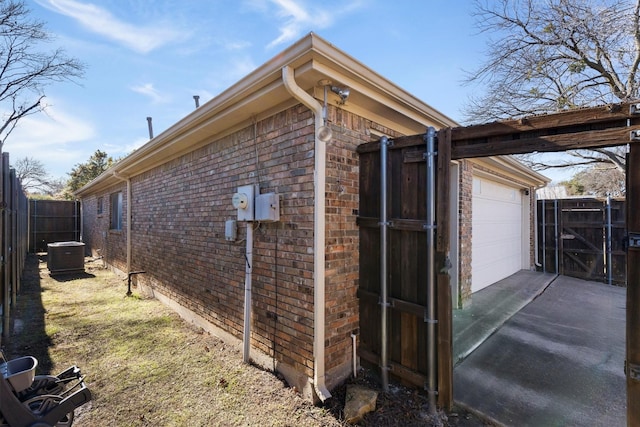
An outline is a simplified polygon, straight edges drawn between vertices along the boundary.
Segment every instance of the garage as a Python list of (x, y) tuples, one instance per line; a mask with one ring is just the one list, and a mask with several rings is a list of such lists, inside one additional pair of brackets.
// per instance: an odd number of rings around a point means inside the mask
[(528, 260), (529, 256), (529, 195), (519, 187), (483, 176), (474, 175), (473, 182), (472, 204), (473, 208), (472, 229), (472, 292), (476, 292), (524, 268), (529, 268)]

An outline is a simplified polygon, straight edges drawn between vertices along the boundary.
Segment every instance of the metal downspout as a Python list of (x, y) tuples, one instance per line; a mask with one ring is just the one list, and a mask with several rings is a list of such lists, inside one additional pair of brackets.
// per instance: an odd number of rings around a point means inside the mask
[(127, 269), (127, 273), (131, 272), (131, 255), (132, 251), (131, 244), (131, 235), (132, 201), (131, 197), (132, 195), (131, 185), (131, 181), (129, 177), (125, 177), (121, 175), (117, 172), (113, 172), (113, 176), (118, 179), (127, 183), (127, 209), (126, 218), (127, 222), (126, 233), (126, 239)]
[(82, 200), (79, 200), (80, 210), (80, 233), (79, 240), (80, 242), (84, 242), (84, 215), (82, 214), (83, 210), (83, 205)]
[(387, 216), (388, 211), (387, 188), (387, 174), (388, 170), (387, 165), (389, 141), (387, 137), (383, 136), (380, 141), (380, 214), (380, 292), (381, 298), (380, 302), (381, 308), (381, 339), (380, 362), (382, 388), (384, 392), (388, 392), (388, 372), (389, 368), (388, 363), (388, 338), (387, 334), (388, 326), (388, 303), (387, 299), (388, 283), (388, 228), (389, 224)]
[(436, 206), (435, 191), (436, 165), (435, 158), (436, 154), (435, 145), (435, 137), (436, 133), (434, 127), (429, 127), (426, 134), (427, 188), (426, 200), (427, 206), (426, 214), (427, 242), (427, 309), (425, 321), (427, 322), (427, 360), (428, 368), (426, 389), (427, 388), (429, 403), (429, 409), (432, 414), (437, 412), (436, 402), (437, 390), (437, 351), (436, 330), (437, 318), (436, 309), (436, 282), (435, 259), (435, 210)]
[(332, 396), (325, 385), (325, 267), (325, 199), (326, 177), (326, 147), (324, 142), (318, 138), (318, 131), (323, 125), (323, 107), (318, 101), (297, 85), (294, 75), (294, 70), (285, 65), (282, 69), (282, 77), (285, 88), (292, 96), (313, 111), (315, 124), (314, 168), (314, 278), (314, 388), (319, 398), (324, 401)]
[(538, 199), (536, 190), (534, 190), (533, 200), (534, 218), (534, 264), (536, 267), (540, 267), (544, 266), (540, 263), (539, 256), (539, 242), (538, 219), (538, 212), (537, 203)]

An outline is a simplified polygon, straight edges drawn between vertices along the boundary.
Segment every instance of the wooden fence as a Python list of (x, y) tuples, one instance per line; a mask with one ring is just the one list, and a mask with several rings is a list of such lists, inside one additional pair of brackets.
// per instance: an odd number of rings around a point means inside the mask
[[(420, 140), (410, 145), (395, 144), (390, 148), (388, 161), (389, 177), (387, 196), (389, 202), (388, 289), (389, 315), (387, 335), (388, 363), (391, 375), (417, 386), (424, 387), (427, 381), (428, 367), (425, 355), (427, 351), (427, 327), (426, 318), (428, 272), (425, 260), (427, 247), (426, 206), (426, 166), (424, 141)], [(380, 199), (381, 195), (380, 176), (380, 151), (375, 143), (359, 146), (360, 162), (360, 207), (357, 222), (360, 228), (360, 277), (358, 293), (360, 304), (360, 325), (368, 325), (361, 328), (359, 355), (364, 361), (380, 367), (381, 359), (380, 261), (381, 257), (380, 240)]]
[(29, 253), (46, 252), (48, 243), (68, 241), (80, 241), (81, 222), (80, 203), (76, 201), (44, 200), (30, 200)]
[(15, 170), (10, 168), (8, 153), (2, 153), (0, 165), (0, 204), (1, 215), (0, 238), (0, 313), (2, 317), (1, 327), (0, 342), (8, 337), (10, 326), (10, 312), (15, 306), (19, 291), (27, 253), (28, 243), (27, 231), (28, 227), (28, 200), (16, 175)]
[(538, 258), (543, 271), (619, 285), (626, 285), (626, 254), (624, 243), (626, 232), (625, 214), (626, 204), (624, 199), (604, 199), (585, 198), (578, 199), (539, 200), (537, 205), (538, 215)]

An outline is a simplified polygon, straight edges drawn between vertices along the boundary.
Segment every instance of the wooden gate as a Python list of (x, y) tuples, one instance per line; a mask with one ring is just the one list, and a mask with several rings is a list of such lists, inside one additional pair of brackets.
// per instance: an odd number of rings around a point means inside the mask
[(543, 271), (619, 285), (626, 285), (626, 255), (624, 243), (626, 233), (625, 210), (625, 200), (600, 200), (592, 198), (580, 198), (582, 199), (538, 200), (538, 255)]
[[(388, 161), (388, 189), (387, 194), (389, 210), (387, 214), (389, 226), (388, 251), (388, 301), (389, 305), (388, 324), (388, 366), (392, 375), (414, 385), (424, 387), (426, 383), (427, 365), (426, 351), (427, 339), (427, 325), (425, 321), (427, 298), (427, 279), (428, 275), (426, 259), (427, 243), (426, 226), (426, 163), (424, 158), (425, 146), (416, 140), (410, 145), (393, 143), (389, 148)], [(363, 360), (379, 366), (381, 349), (380, 270), (381, 251), (380, 246), (380, 143), (370, 143), (359, 147), (360, 159), (360, 201), (358, 223), (360, 227), (360, 277), (358, 295), (360, 302), (360, 355)]]

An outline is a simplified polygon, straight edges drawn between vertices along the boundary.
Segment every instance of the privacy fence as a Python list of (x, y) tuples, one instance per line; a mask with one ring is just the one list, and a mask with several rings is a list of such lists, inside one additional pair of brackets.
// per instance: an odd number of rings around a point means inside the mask
[(80, 241), (81, 220), (80, 203), (76, 201), (46, 200), (33, 200), (29, 200), (30, 210), (29, 245), (29, 253), (46, 252), (49, 243), (71, 241)]
[(618, 285), (626, 285), (626, 253), (624, 245), (626, 233), (626, 203), (624, 199), (603, 199), (586, 198), (576, 199), (539, 200), (537, 204), (538, 214), (538, 260), (543, 271)]
[(0, 343), (8, 337), (10, 326), (10, 311), (15, 308), (17, 295), (19, 291), (28, 247), (28, 200), (16, 175), (15, 170), (10, 168), (9, 153), (2, 153), (0, 165), (0, 203), (1, 217), (0, 238), (1, 242), (0, 255), (0, 312), (2, 316), (2, 331)]

